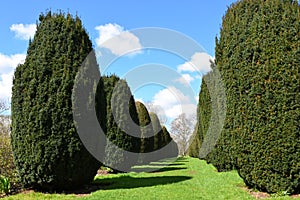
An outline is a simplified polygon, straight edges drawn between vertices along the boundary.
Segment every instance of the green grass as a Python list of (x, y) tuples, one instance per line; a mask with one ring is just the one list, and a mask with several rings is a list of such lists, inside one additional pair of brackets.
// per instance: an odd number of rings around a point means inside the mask
[[(114, 174), (95, 177), (95, 184), (100, 184), (101, 188), (86, 196), (77, 196), (74, 194), (46, 194), (35, 192), (30, 192), (26, 194), (21, 194), (10, 196), (3, 199), (7, 200), (12, 199), (12, 200), (19, 199), (25, 200), (42, 199), (63, 199), (61, 200), (74, 199), (94, 200), (103, 199), (128, 199), (132, 200), (139, 199), (173, 199), (230, 199), (254, 199), (243, 187), (245, 186), (242, 180), (235, 171), (223, 173), (218, 173), (212, 165), (207, 165), (205, 161), (201, 161), (194, 158), (181, 158), (167, 167), (159, 170), (155, 172), (147, 173), (144, 172), (138, 173), (133, 172), (125, 174)], [(162, 163), (153, 163), (150, 167), (154, 169)], [(290, 197), (282, 197), (280, 198), (271, 198), (274, 199), (290, 199)]]

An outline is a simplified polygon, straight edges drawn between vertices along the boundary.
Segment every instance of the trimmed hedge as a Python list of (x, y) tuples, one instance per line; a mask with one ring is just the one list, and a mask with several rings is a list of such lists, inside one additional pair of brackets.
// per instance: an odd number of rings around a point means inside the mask
[(291, 193), (300, 193), (300, 143), (299, 139), (300, 127), (300, 75), (299, 71), (300, 59), (300, 8), (297, 1), (289, 0), (244, 0), (231, 5), (223, 19), (220, 36), (216, 44), (216, 64), (221, 74), (226, 88), (227, 102), (227, 115), (223, 132), (214, 152), (208, 156), (215, 166), (221, 171), (233, 167), (237, 168), (240, 175), (248, 186), (270, 193), (284, 191)]
[(153, 136), (154, 134), (154, 142), (153, 151), (160, 149), (163, 145), (163, 141), (162, 141), (163, 136), (162, 127), (161, 125), (158, 117), (155, 113), (151, 112), (150, 115), (151, 120), (154, 133)]
[[(109, 144), (112, 143), (122, 150), (138, 153), (140, 152), (141, 144), (141, 131), (139, 127), (139, 121), (134, 99), (128, 86), (126, 81), (121, 79), (114, 75), (102, 77), (103, 86), (104, 90), (104, 94), (106, 98), (106, 130), (107, 144), (105, 148), (105, 164), (115, 169), (115, 171), (125, 171), (130, 170), (133, 164), (137, 164), (138, 156), (134, 157), (129, 157)], [(132, 126), (132, 122), (137, 126)]]
[(187, 153), (189, 156), (199, 158), (200, 149), (202, 144), (205, 137), (206, 132), (207, 132), (211, 116), (211, 100), (207, 85), (205, 82), (202, 82), (201, 87), (199, 94), (199, 100), (197, 108), (197, 121), (194, 132), (192, 136), (192, 141), (188, 149)]
[[(25, 187), (31, 187), (46, 190), (61, 190), (75, 188), (92, 181), (100, 164), (84, 147), (77, 133), (73, 119), (72, 106), (72, 93), (75, 77), (79, 68), (87, 56), (92, 50), (92, 44), (83, 26), (81, 21), (78, 17), (74, 18), (69, 14), (55, 13), (48, 12), (48, 13), (40, 15), (34, 39), (30, 40), (25, 63), (17, 67), (14, 75), (12, 95), (12, 131), (11, 135), (13, 152), (15, 163), (19, 173), (21, 181)], [(95, 54), (93, 57), (94, 62), (96, 62)]]
[(168, 144), (173, 140), (169, 132), (165, 126), (163, 126), (162, 129), (163, 134), (162, 138), (162, 142), (163, 146), (167, 145)]
[[(172, 139), (170, 134), (166, 128), (167, 127), (161, 126), (158, 116), (154, 113), (150, 111), (150, 116), (153, 129), (154, 133), (153, 135), (154, 139), (153, 153), (150, 159), (150, 161), (157, 161), (161, 159), (172, 158), (178, 156), (178, 148), (176, 143)], [(163, 151), (159, 151), (159, 150), (163, 148)], [(167, 148), (166, 145), (170, 145)]]
[(151, 123), (151, 119), (147, 109), (144, 104), (138, 101), (137, 100), (136, 105), (139, 121), (139, 123), (141, 127), (141, 148), (140, 152), (142, 153), (151, 152), (153, 151), (154, 143), (154, 137), (149, 137), (152, 136), (153, 136), (153, 128), (150, 123)]

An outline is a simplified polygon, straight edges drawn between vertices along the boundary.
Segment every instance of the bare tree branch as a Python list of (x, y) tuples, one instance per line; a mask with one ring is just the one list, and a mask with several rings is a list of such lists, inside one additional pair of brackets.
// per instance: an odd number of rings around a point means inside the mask
[(161, 124), (163, 125), (167, 123), (168, 119), (164, 112), (163, 108), (161, 106), (157, 105), (152, 102), (145, 102), (145, 104), (144, 104), (146, 107), (149, 113), (151, 112), (156, 113), (158, 117)]
[(6, 136), (10, 135), (10, 131), (11, 117), (7, 115), (3, 116), (4, 115), (0, 115), (0, 135), (4, 135)]
[(0, 99), (0, 115), (4, 113), (5, 111), (9, 110), (10, 106), (9, 108), (9, 104), (8, 101), (4, 100), (5, 99)]
[(194, 129), (195, 123), (195, 116), (190, 116), (188, 119), (184, 113), (180, 115), (177, 118), (172, 121), (171, 126), (171, 135), (175, 142), (177, 143), (179, 151), (179, 155), (185, 156), (189, 145), (191, 135), (192, 135)]
[(8, 101), (3, 100), (5, 99), (0, 99), (0, 135), (9, 135), (10, 133), (10, 128), (11, 120), (10, 116), (5, 115), (1, 115), (6, 111), (10, 109)]

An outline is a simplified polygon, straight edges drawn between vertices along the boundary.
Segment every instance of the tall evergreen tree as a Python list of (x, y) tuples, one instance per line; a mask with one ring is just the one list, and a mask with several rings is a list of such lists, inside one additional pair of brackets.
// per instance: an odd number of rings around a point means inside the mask
[(198, 122), (195, 127), (195, 129), (192, 136), (191, 137), (191, 143), (188, 148), (187, 153), (190, 157), (199, 158), (199, 154), (201, 146), (200, 140), (199, 137), (197, 130)]
[(237, 168), (240, 175), (247, 185), (268, 192), (286, 191), (292, 193), (300, 192), (300, 172), (299, 161), (300, 143), (299, 139), (300, 107), (300, 78), (299, 74), (300, 54), (299, 48), (300, 44), (300, 8), (297, 1), (289, 0), (243, 0), (232, 5), (228, 10), (223, 20), (220, 36), (216, 44), (216, 63), (225, 84), (227, 97), (227, 114), (223, 132), (214, 152), (210, 155), (210, 159), (216, 161), (214, 164), (222, 169), (225, 161)]
[(158, 116), (154, 113), (151, 112), (150, 115), (151, 120), (154, 133), (153, 136), (154, 134), (154, 143), (153, 150), (157, 150), (161, 148), (162, 146), (162, 137), (163, 133), (162, 131), (162, 127), (159, 120)]
[(138, 156), (134, 157), (128, 157), (129, 155), (122, 153), (121, 149), (122, 150), (138, 153), (140, 152), (141, 141), (140, 138), (141, 132), (139, 127), (139, 123), (137, 111), (135, 106), (135, 102), (130, 90), (125, 80), (119, 79), (116, 75), (109, 76), (103, 77), (102, 76), (104, 92), (106, 99), (106, 119), (107, 117), (106, 127), (107, 145), (105, 149), (105, 164), (113, 168), (117, 171), (127, 171), (137, 162)]
[(141, 127), (141, 153), (149, 152), (153, 151), (154, 144), (153, 129), (152, 125), (151, 124), (151, 119), (146, 107), (145, 106), (144, 104), (138, 101), (136, 103), (137, 112), (138, 112), (139, 123)]
[[(222, 88), (224, 88), (218, 72), (217, 73), (215, 64), (211, 60), (211, 71), (207, 74), (203, 76), (203, 80), (200, 91), (199, 96), (199, 100), (197, 108), (197, 122), (192, 136), (192, 140), (187, 153), (191, 156), (198, 157), (204, 159), (217, 165), (217, 163), (210, 160), (210, 153), (214, 152), (214, 147), (217, 141), (220, 134), (220, 130), (222, 130), (222, 121), (225, 117), (226, 111), (226, 95)], [(233, 169), (228, 165), (226, 169)], [(218, 169), (225, 169), (220, 167), (217, 166)], [(228, 160), (223, 161), (227, 162)]]
[(169, 158), (173, 158), (178, 156), (178, 149), (177, 145), (172, 139), (169, 132), (168, 132), (166, 128), (161, 126), (158, 116), (154, 113), (150, 112), (150, 116), (153, 129), (154, 133), (153, 132), (154, 138), (153, 154), (149, 157), (150, 161), (157, 161), (161, 159)]
[[(231, 140), (224, 141), (227, 145), (219, 145), (224, 138), (218, 134), (219, 129), (222, 129), (222, 121), (225, 117), (226, 109), (226, 96), (223, 90), (224, 87), (217, 71), (214, 63), (212, 61), (211, 66), (212, 71), (211, 71), (203, 77), (203, 81), (199, 95), (199, 100), (197, 110), (197, 123), (192, 137), (192, 141), (189, 147), (188, 154), (191, 156), (198, 157), (202, 159), (205, 159), (208, 163), (212, 163), (219, 171), (225, 171), (234, 169), (234, 164), (231, 158), (231, 154), (228, 153), (232, 146), (228, 145)], [(222, 148), (222, 150), (215, 151), (220, 148)], [(223, 159), (227, 157), (229, 159)]]
[(163, 149), (163, 152), (159, 152), (159, 151), (155, 153), (156, 158), (155, 161), (158, 160), (164, 159), (175, 158), (177, 157), (179, 152), (178, 149), (178, 145), (174, 141), (171, 136), (169, 132), (165, 126), (163, 126), (162, 128), (161, 141), (162, 139), (161, 145), (159, 149)]
[[(74, 18), (69, 14), (66, 16), (61, 13), (53, 14), (50, 12), (40, 15), (36, 33), (28, 48), (26, 59), (24, 64), (18, 66), (14, 74), (12, 100), (12, 132), (11, 137), (15, 163), (19, 172), (20, 178), (25, 187), (32, 187), (50, 190), (60, 190), (73, 188), (92, 181), (100, 164), (86, 149), (83, 145), (78, 135), (74, 124), (72, 110), (72, 93), (75, 77), (79, 68), (87, 56), (92, 50), (92, 44), (79, 18)], [(92, 55), (91, 61), (97, 66), (95, 55)], [(100, 74), (98, 67), (95, 72)], [(91, 82), (99, 80), (87, 80)]]
[(168, 144), (172, 141), (172, 138), (169, 132), (165, 126), (163, 126), (162, 128), (163, 134), (163, 138), (162, 136), (163, 140), (162, 144), (163, 142), (163, 146), (167, 145)]

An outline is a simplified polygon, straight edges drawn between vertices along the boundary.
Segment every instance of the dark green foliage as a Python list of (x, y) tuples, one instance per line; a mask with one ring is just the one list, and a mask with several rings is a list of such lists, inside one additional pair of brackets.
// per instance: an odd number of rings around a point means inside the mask
[(199, 137), (196, 131), (197, 129), (197, 124), (195, 127), (195, 131), (193, 133), (191, 140), (191, 144), (189, 146), (187, 153), (190, 157), (199, 158), (199, 154), (201, 145)]
[[(193, 139), (188, 151), (190, 156), (198, 157), (202, 159), (205, 159), (209, 162), (216, 163), (211, 156), (215, 151), (215, 146), (220, 139), (221, 134), (224, 120), (226, 115), (226, 96), (220, 75), (216, 68), (215, 64), (211, 60), (211, 71), (203, 77), (203, 81), (199, 95), (199, 101), (197, 109), (197, 123), (193, 135)], [(220, 154), (224, 152), (219, 152)]]
[(271, 0), (244, 0), (232, 5), (228, 10), (223, 20), (220, 38), (216, 45), (216, 63), (221, 74), (226, 88), (227, 104), (227, 113), (223, 132), (214, 152), (209, 157), (219, 170), (227, 169), (227, 165), (235, 166), (247, 185), (268, 192), (286, 191), (292, 193), (300, 192), (300, 134), (300, 75), (299, 71), (300, 61), (300, 11), (299, 4), (295, 1)]
[(188, 155), (194, 157), (199, 157), (200, 149), (204, 139), (206, 132), (207, 132), (211, 116), (211, 100), (207, 85), (204, 81), (201, 86), (201, 87), (199, 95), (199, 102), (197, 108), (197, 121), (194, 132), (192, 136), (192, 142), (189, 147), (188, 151)]
[[(142, 136), (141, 153), (139, 161), (140, 161), (140, 164), (144, 164), (148, 163), (152, 161), (156, 161), (160, 159), (174, 157), (178, 155), (177, 151), (177, 145), (173, 142), (169, 132), (165, 127), (161, 127), (158, 117), (155, 113), (148, 113), (147, 108), (140, 102), (136, 102), (136, 105), (138, 113)], [(166, 149), (161, 152), (155, 151), (161, 149), (170, 143), (171, 141), (173, 145)], [(153, 152), (150, 156), (146, 156), (142, 153), (148, 153)]]
[[(162, 129), (162, 144), (161, 148), (164, 148), (164, 152), (163, 154), (159, 154), (157, 157), (160, 159), (173, 158), (178, 156), (178, 147), (176, 142), (174, 142), (169, 132), (165, 126), (163, 126)], [(168, 146), (168, 147), (165, 146), (169, 145)]]
[(153, 151), (154, 143), (153, 130), (153, 128), (151, 124), (151, 119), (146, 107), (140, 102), (136, 102), (136, 107), (138, 114), (139, 122), (141, 129), (141, 153), (150, 152), (152, 152)]
[(31, 187), (49, 190), (61, 190), (74, 188), (92, 181), (99, 167), (99, 162), (89, 154), (83, 145), (78, 135), (73, 121), (72, 106), (72, 91), (76, 74), (79, 68), (88, 54), (92, 51), (92, 44), (78, 17), (74, 19), (69, 13), (66, 17), (63, 13), (53, 14), (49, 12), (45, 15), (40, 15), (40, 19), (35, 36), (28, 47), (27, 56), (24, 64), (18, 66), (14, 74), (12, 100), (12, 130), (11, 137), (15, 163), (20, 175), (21, 181), (25, 187)]
[[(170, 158), (172, 158), (178, 156), (178, 150), (177, 145), (172, 139), (169, 132), (168, 132), (166, 128), (161, 126), (158, 116), (154, 113), (150, 113), (150, 116), (153, 129), (154, 133), (153, 132), (154, 142), (153, 151), (154, 153), (150, 156), (149, 157), (150, 161), (157, 161), (161, 159)], [(167, 147), (165, 146), (168, 145)]]
[[(203, 141), (205, 137), (205, 135), (208, 129), (211, 116), (211, 100), (208, 88), (206, 83), (204, 81), (202, 85), (201, 84), (201, 89), (199, 95), (199, 101), (197, 109), (198, 116), (197, 117), (197, 125), (195, 126), (198, 134), (200, 143), (203, 143)], [(205, 75), (208, 76), (210, 75)]]
[[(193, 133), (190, 140), (191, 142), (188, 148), (187, 153), (188, 156), (196, 158), (199, 158), (199, 154), (201, 146), (200, 137), (198, 129), (199, 119), (199, 112), (197, 112), (197, 122), (194, 129)], [(199, 110), (199, 105), (198, 103), (197, 110)], [(204, 84), (203, 82), (202, 85)]]
[[(220, 134), (224, 134), (226, 130), (222, 129), (223, 124), (222, 119), (224, 120), (226, 115), (226, 96), (223, 85), (218, 72), (214, 63), (211, 63), (212, 71), (211, 71), (203, 77), (203, 81), (200, 92), (199, 97), (199, 102), (197, 110), (197, 122), (194, 134), (194, 138), (189, 150), (193, 156), (200, 157), (201, 159), (205, 159), (208, 163), (212, 163), (219, 171), (225, 171), (234, 169), (234, 164), (231, 158), (232, 154), (228, 153), (233, 149), (231, 149), (232, 145), (228, 145), (231, 140), (224, 140), (224, 137)], [(222, 143), (227, 145), (219, 145)], [(229, 159), (223, 159), (227, 157)]]
[(170, 135), (170, 134), (165, 126), (163, 126), (162, 129), (163, 134), (162, 139), (162, 146), (164, 146), (168, 144), (172, 141), (172, 139)]
[(0, 176), (0, 193), (2, 193), (2, 192), (6, 194), (7, 196), (11, 191), (11, 185), (10, 178), (5, 177), (1, 175)]
[(154, 134), (154, 144), (153, 149), (154, 151), (159, 149), (163, 146), (162, 137), (163, 134), (162, 129), (158, 116), (154, 113), (150, 113), (150, 116), (151, 120), (154, 133), (153, 136)]
[[(117, 171), (125, 171), (129, 170), (132, 166), (132, 164), (136, 164), (138, 157), (132, 158), (128, 157), (115, 147), (109, 144), (112, 143), (120, 149), (132, 152), (139, 153), (140, 151), (141, 142), (140, 138), (141, 132), (139, 127), (139, 123), (137, 111), (135, 106), (135, 102), (130, 90), (125, 80), (119, 79), (117, 76), (113, 75), (109, 76), (102, 77), (104, 92), (106, 99), (106, 120), (107, 118), (106, 127), (106, 135), (108, 140), (107, 145), (105, 149), (105, 164), (113, 168)], [(125, 162), (129, 160), (131, 162)]]

